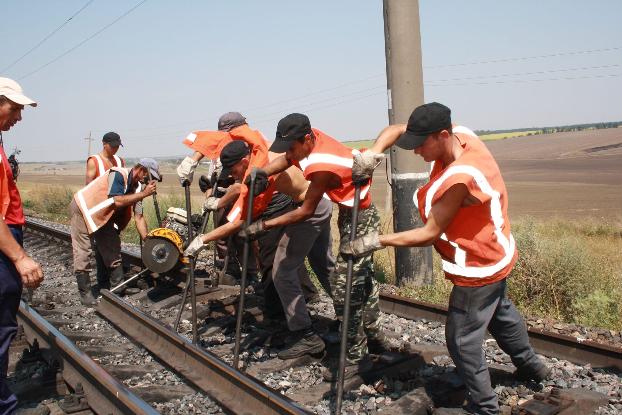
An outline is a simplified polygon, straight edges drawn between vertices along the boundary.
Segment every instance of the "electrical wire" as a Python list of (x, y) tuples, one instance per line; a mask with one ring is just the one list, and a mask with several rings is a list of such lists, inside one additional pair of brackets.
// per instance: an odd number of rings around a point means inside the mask
[(106, 25), (88, 37), (48, 62), (34, 70), (17, 79), (22, 80), (31, 76), (37, 73), (48, 66), (56, 62), (100, 34), (107, 29), (128, 15), (132, 12), (137, 8), (146, 2), (148, 0), (142, 0), (137, 4), (118, 17), (110, 23)]
[(82, 6), (79, 10), (72, 15), (63, 23), (46, 36), (34, 46), (16, 60), (4, 68), (0, 69), (0, 72), (5, 72), (31, 53), (39, 47), (46, 41), (66, 25), (74, 18), (90, 5), (94, 0), (89, 0), (86, 4)]

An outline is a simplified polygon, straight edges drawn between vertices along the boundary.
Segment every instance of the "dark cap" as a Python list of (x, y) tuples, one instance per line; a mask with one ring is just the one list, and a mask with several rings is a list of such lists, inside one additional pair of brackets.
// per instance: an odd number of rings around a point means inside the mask
[(218, 130), (227, 132), (234, 128), (238, 127), (238, 126), (246, 124), (246, 119), (238, 112), (227, 112), (220, 117), (218, 121)]
[(103, 137), (102, 142), (105, 144), (110, 144), (110, 145), (115, 147), (122, 146), (120, 135), (114, 132), (107, 132)]
[(451, 127), (451, 111), (448, 107), (436, 102), (432, 102), (418, 107), (413, 111), (408, 121), (406, 132), (394, 143), (399, 147), (406, 150), (412, 150), (422, 145), (429, 135)]
[(309, 119), (306, 115), (298, 113), (292, 113), (281, 119), (278, 123), (275, 140), (269, 150), (276, 153), (284, 153), (289, 149), (294, 141), (304, 137), (308, 134), (312, 134), (311, 125)]
[(220, 154), (220, 160), (223, 167), (221, 175), (223, 177), (227, 177), (230, 173), (231, 168), (245, 157), (250, 154), (250, 150), (248, 146), (244, 141), (238, 140), (234, 140), (224, 146)]

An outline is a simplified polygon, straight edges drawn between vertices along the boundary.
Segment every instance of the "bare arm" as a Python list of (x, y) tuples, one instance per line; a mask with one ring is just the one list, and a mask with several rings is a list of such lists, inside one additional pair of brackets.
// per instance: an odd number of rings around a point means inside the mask
[(115, 196), (113, 197), (114, 201), (114, 205), (115, 209), (123, 207), (130, 206), (143, 199), (155, 193), (156, 189), (156, 182), (157, 181), (153, 180), (140, 192), (127, 195)]
[(191, 157), (193, 160), (198, 162), (199, 161), (204, 158), (204, 155), (201, 153), (197, 151), (195, 151)]
[(240, 183), (235, 183), (228, 187), (226, 193), (219, 199), (218, 204), (218, 208), (223, 208), (228, 206), (235, 202), (238, 198), (241, 192), (241, 188), (242, 184)]
[(334, 179), (330, 173), (315, 173), (307, 190), (305, 199), (301, 207), (282, 215), (264, 222), (264, 228), (268, 229), (293, 223), (300, 222), (312, 217), (323, 195), (332, 186), (329, 186)]
[(376, 153), (383, 153), (387, 149), (393, 145), (397, 140), (406, 130), (406, 124), (397, 124), (393, 125), (390, 125), (384, 128), (379, 134), (370, 150)]
[(221, 226), (202, 236), (203, 245), (208, 243), (208, 242), (216, 240), (223, 239), (233, 234), (238, 233), (244, 223), (244, 221), (240, 219), (233, 222), (228, 222)]
[(24, 249), (16, 241), (6, 223), (2, 217), (0, 217), (0, 251), (8, 257), (14, 264), (21, 278), (24, 285), (28, 288), (37, 288), (43, 279), (43, 272), (39, 264), (27, 255)]
[(95, 160), (93, 158), (89, 158), (87, 161), (87, 166), (86, 173), (85, 184), (88, 184), (96, 178), (97, 172), (97, 168)]
[(423, 227), (417, 228), (407, 231), (379, 236), (380, 242), (382, 246), (408, 247), (419, 247), (432, 245), (444, 232), (447, 227), (452, 221), (465, 199), (469, 195), (467, 188), (464, 184), (456, 184), (446, 191), (444, 195), (432, 206), (427, 222)]
[(142, 240), (145, 240), (146, 237), (148, 232), (148, 228), (147, 223), (143, 214), (141, 213), (134, 213), (134, 218), (137, 230)]
[(266, 166), (262, 168), (267, 174), (269, 176), (279, 173), (285, 170), (290, 167), (290, 163), (288, 159), (283, 154), (273, 160)]

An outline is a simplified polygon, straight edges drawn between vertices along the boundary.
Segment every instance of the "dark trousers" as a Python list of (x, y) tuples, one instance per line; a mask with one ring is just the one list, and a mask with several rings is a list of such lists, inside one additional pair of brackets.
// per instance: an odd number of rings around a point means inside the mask
[(505, 279), (496, 283), (480, 287), (472, 287), (454, 286), (450, 295), (448, 316), (446, 324), (446, 341), (449, 352), (456, 366), (457, 371), (465, 384), (469, 404), (467, 409), (474, 413), (487, 415), (498, 414), (499, 408), (497, 397), (492, 387), (482, 345), (487, 329), (491, 334), (501, 349), (510, 356), (513, 363), (516, 367), (534, 370), (539, 368), (542, 364), (529, 343), (526, 326), (520, 314), (506, 294), (507, 287)]
[[(8, 365), (9, 350), (10, 344), (16, 333), (17, 329), (17, 323), (16, 316), (21, 296), (22, 288), (22, 281), (11, 260), (0, 252), (0, 415), (12, 414), (17, 406), (17, 398), (8, 388), (6, 380)], [(10, 226), (9, 228), (14, 237), (21, 246), (23, 244), (23, 240), (21, 227)]]

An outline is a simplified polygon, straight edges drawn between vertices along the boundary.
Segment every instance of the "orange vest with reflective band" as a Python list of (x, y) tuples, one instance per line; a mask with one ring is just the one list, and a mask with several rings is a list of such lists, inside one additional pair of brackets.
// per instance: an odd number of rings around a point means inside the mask
[(125, 168), (113, 167), (105, 174), (95, 179), (75, 194), (74, 199), (84, 218), (89, 234), (93, 233), (103, 226), (115, 215), (116, 222), (119, 231), (123, 230), (128, 224), (131, 217), (131, 206), (124, 207), (122, 212), (116, 212), (114, 206), (114, 197), (108, 197), (108, 179), (110, 172), (119, 172), (123, 175), (125, 189), (127, 190), (129, 170)]
[(20, 194), (15, 182), (11, 168), (3, 148), (0, 145), (0, 212), (7, 225), (25, 225), (25, 218)]
[[(352, 179), (353, 151), (358, 151), (348, 147), (329, 136), (318, 130), (313, 128), (315, 139), (315, 145), (308, 157), (293, 164), (300, 167), (303, 172), (305, 179), (310, 180), (310, 176), (314, 173), (319, 172), (328, 172), (336, 174), (340, 178), (341, 184), (338, 188), (327, 190), (326, 195), (334, 202), (349, 207), (353, 207), (355, 188)], [(361, 192), (360, 209), (367, 209), (371, 204), (371, 196), (369, 192), (371, 181), (361, 188)]]
[(183, 140), (184, 144), (208, 158), (213, 160), (219, 157), (223, 147), (233, 140), (241, 140), (247, 143), (251, 151), (249, 167), (245, 173), (245, 176), (249, 174), (252, 167), (264, 167), (268, 162), (268, 148), (266, 140), (262, 133), (256, 130), (252, 130), (249, 126), (245, 124), (232, 129), (228, 132), (220, 131), (197, 131), (190, 134)]
[(99, 154), (95, 154), (87, 157), (87, 163), (92, 158), (94, 159), (97, 167), (96, 170), (96, 174), (95, 178), (102, 176), (108, 170), (113, 167), (125, 167), (125, 161), (121, 158), (116, 155), (112, 155), (115, 162), (113, 166), (108, 160), (103, 158)]
[(510, 228), (508, 213), (508, 194), (501, 174), (496, 162), (484, 144), (469, 128), (456, 126), (453, 131), (464, 150), (463, 154), (448, 166), (444, 166), (440, 160), (435, 161), (430, 176), (430, 181), (415, 192), (414, 201), (425, 224), (431, 208), (451, 186), (459, 183), (466, 185), (470, 195), (479, 200), (479, 204), (461, 207), (443, 234), (433, 245), (442, 258), (442, 266), (447, 279), (460, 286), (484, 286), (501, 280), (508, 276), (516, 262), (518, 254)]

